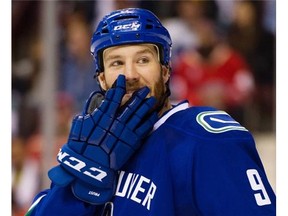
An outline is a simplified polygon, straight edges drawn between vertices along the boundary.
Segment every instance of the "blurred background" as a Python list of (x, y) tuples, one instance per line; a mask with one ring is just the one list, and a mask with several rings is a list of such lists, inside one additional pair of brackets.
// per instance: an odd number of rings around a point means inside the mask
[(142, 0), (76, 1), (12, 1), (12, 6), (12, 147), (12, 212), (14, 216), (22, 215), (27, 211), (35, 194), (50, 185), (47, 172), (51, 166), (56, 165), (56, 155), (60, 146), (66, 142), (72, 117), (81, 111), (86, 99), (92, 91), (100, 89), (94, 77), (94, 64), (90, 51), (90, 40), (99, 20), (106, 14), (115, 9), (130, 7), (139, 7), (149, 9), (157, 15), (170, 32), (173, 41), (171, 90), (173, 103), (187, 98), (192, 105), (211, 105), (225, 110), (254, 134), (259, 152), (272, 187), (276, 193), (276, 173), (275, 110), (276, 90), (275, 86), (276, 70), (276, 0), (262, 1), (228, 0), (146, 1)]

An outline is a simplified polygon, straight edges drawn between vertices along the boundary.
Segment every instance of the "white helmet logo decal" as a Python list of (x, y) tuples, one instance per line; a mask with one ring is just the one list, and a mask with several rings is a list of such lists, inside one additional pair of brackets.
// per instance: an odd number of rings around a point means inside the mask
[(132, 22), (130, 22), (123, 24), (114, 26), (113, 30), (115, 31), (122, 30), (133, 31), (137, 31), (140, 27), (141, 26), (140, 22), (136, 21)]

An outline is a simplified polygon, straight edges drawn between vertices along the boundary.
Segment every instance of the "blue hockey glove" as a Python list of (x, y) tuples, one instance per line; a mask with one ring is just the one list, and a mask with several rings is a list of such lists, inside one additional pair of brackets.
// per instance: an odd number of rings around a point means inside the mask
[(151, 111), (157, 101), (154, 97), (146, 98), (149, 92), (148, 87), (144, 87), (134, 92), (131, 98), (124, 105), (120, 107), (122, 99), (126, 91), (125, 76), (119, 75), (114, 86), (106, 92), (105, 97), (96, 92), (92, 93), (87, 101), (82, 115), (77, 115), (73, 120), (68, 141), (61, 149), (57, 155), (57, 159), (60, 164), (49, 171), (48, 174), (53, 183), (62, 186), (71, 185), (74, 195), (81, 200), (94, 204), (102, 204), (110, 200), (114, 194), (116, 188), (118, 171), (127, 161), (140, 146), (143, 140), (150, 132), (158, 118), (156, 112)]

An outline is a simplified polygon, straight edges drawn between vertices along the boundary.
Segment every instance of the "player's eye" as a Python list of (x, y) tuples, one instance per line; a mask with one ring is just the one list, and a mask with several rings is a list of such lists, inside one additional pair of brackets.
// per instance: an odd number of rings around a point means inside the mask
[(119, 60), (114, 60), (116, 61), (112, 61), (109, 65), (111, 67), (116, 67), (124, 64), (123, 63), (123, 62)]
[(143, 57), (139, 58), (137, 62), (141, 64), (146, 64), (150, 62), (150, 59), (147, 57)]

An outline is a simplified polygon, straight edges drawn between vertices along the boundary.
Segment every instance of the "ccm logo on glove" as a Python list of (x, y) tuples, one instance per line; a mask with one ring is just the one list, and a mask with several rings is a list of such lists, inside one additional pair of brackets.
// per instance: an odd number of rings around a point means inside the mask
[[(104, 171), (98, 168), (94, 167), (87, 167), (86, 163), (79, 159), (69, 155), (67, 152), (62, 152), (62, 150), (60, 148), (58, 155), (57, 153), (57, 158), (60, 162), (65, 164), (70, 167), (79, 172), (81, 172), (86, 175), (97, 180), (102, 182), (102, 181), (107, 175), (108, 174)], [(89, 172), (92, 171), (93, 171), (93, 173)]]

